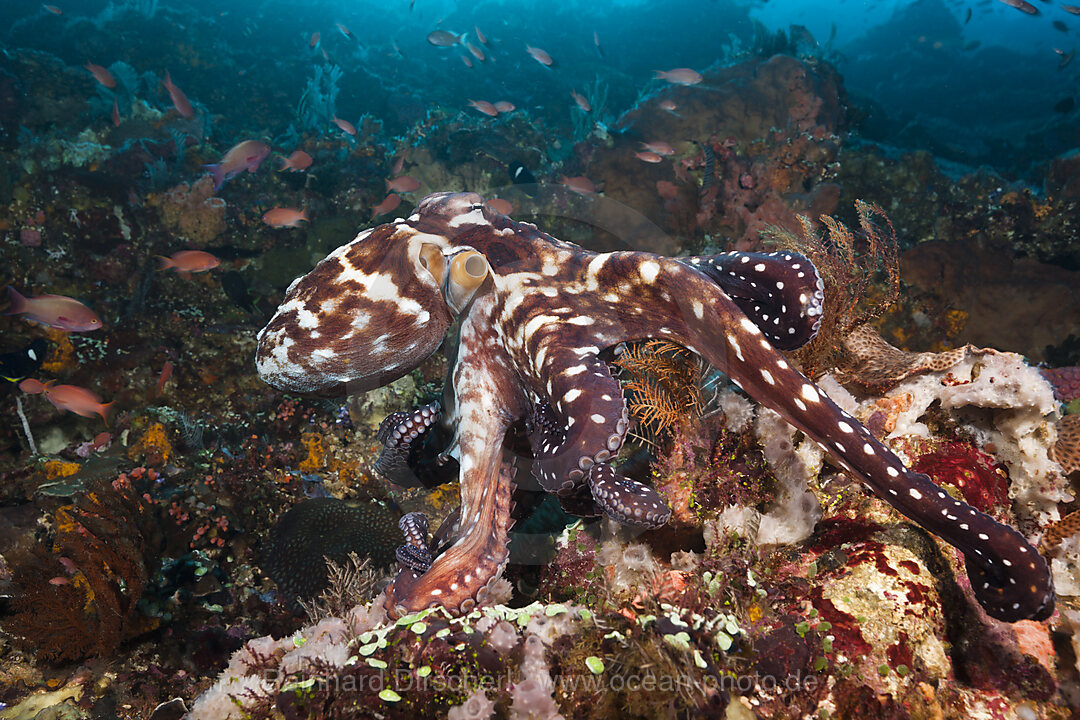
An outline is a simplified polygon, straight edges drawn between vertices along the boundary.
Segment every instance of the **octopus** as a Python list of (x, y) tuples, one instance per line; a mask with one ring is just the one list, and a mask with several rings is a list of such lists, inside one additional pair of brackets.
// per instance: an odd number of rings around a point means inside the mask
[[(376, 467), (389, 478), (437, 482), (449, 467), (460, 483), (460, 507), (429, 540), (427, 518), (414, 512), (400, 519), (406, 543), (396, 552), (400, 570), (385, 592), (385, 608), (395, 618), (436, 605), (458, 614), (470, 611), (498, 581), (505, 566), (515, 488), (529, 484), (556, 496), (567, 512), (584, 517), (606, 515), (616, 521), (649, 528), (665, 524), (671, 512), (656, 489), (620, 474), (614, 461), (626, 438), (630, 420), (619, 382), (612, 375), (604, 354), (623, 342), (659, 338), (678, 343), (705, 359), (748, 394), (827, 449), (838, 462), (873, 493), (962, 553), (974, 596), (990, 616), (1005, 621), (1048, 618), (1054, 607), (1054, 589), (1047, 563), (1021, 533), (955, 498), (903, 462), (786, 360), (783, 352), (806, 344), (818, 330), (824, 300), (823, 283), (809, 260), (793, 253), (733, 253), (673, 258), (640, 251), (592, 252), (501, 214), (474, 193), (435, 193), (424, 198), (411, 216), (361, 232), (291, 284), (276, 314), (259, 334), (256, 363), (260, 376), (271, 385), (291, 392), (336, 395), (365, 391), (390, 382), (415, 369), (440, 346), (455, 320), (459, 324), (442, 403), (389, 417), (379, 431), (386, 449)], [(520, 461), (530, 454), (530, 471), (518, 473)], [(525, 453), (515, 446), (515, 437), (529, 445)]]

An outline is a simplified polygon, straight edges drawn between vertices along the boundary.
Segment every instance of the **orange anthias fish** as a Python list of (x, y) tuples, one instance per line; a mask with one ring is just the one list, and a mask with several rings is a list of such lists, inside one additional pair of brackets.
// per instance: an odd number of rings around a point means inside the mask
[(46, 4), (42, 5), (43, 9), (50, 13), (58, 16), (63, 15), (63, 10), (57, 6), (53, 5)]
[(673, 155), (675, 153), (675, 149), (668, 143), (661, 141), (655, 141), (651, 142), (642, 142), (643, 149), (663, 156)]
[(464, 44), (469, 51), (478, 61), (483, 62), (486, 58), (486, 57), (482, 50), (478, 47), (467, 41), (465, 41)]
[(579, 108), (586, 113), (591, 112), (591, 105), (585, 97), (575, 91), (571, 91), (571, 95)]
[(460, 58), (465, 66), (470, 69), (474, 67), (472, 60), (468, 56), (462, 55)]
[(343, 119), (334, 116), (332, 120), (337, 127), (350, 136), (357, 136), (357, 129), (353, 124)]
[(377, 216), (391, 212), (397, 208), (401, 202), (401, 196), (391, 192), (383, 201), (373, 208), (371, 218), (379, 217)]
[(481, 44), (486, 45), (489, 43), (486, 37), (480, 30), (477, 26), (474, 25), (474, 30), (478, 40)]
[(288, 170), (292, 172), (304, 171), (312, 165), (313, 159), (309, 154), (301, 150), (296, 150), (290, 154), (287, 158), (281, 158), (281, 164), (278, 170), (283, 171)]
[(102, 404), (100, 396), (87, 389), (72, 385), (56, 385), (51, 380), (44, 385), (43, 395), (58, 409), (71, 412), (84, 417), (92, 417), (98, 414), (108, 424), (108, 415), (112, 407), (113, 403)]
[(516, 107), (514, 104), (507, 101), (498, 101), (493, 104), (493, 107), (500, 113), (508, 113), (514, 111)]
[(253, 173), (258, 169), (262, 162), (270, 154), (270, 148), (264, 143), (254, 140), (246, 140), (239, 143), (229, 150), (217, 164), (204, 165), (204, 168), (210, 171), (215, 181), (215, 191), (221, 188), (225, 182), (246, 170)]
[(678, 68), (666, 71), (656, 71), (655, 79), (662, 79), (674, 84), (687, 85), (695, 85), (701, 82), (703, 78), (699, 73), (692, 69), (688, 68)]
[(320, 32), (316, 31), (311, 36), (309, 42), (309, 47), (314, 50), (319, 44), (321, 36)]
[(103, 66), (87, 62), (83, 67), (90, 72), (101, 85), (109, 89), (114, 89), (117, 84), (115, 79), (111, 73)]
[(115, 97), (112, 110), (111, 117), (114, 127), (119, 127), (121, 123), (121, 119), (119, 113), (118, 102)]
[(500, 198), (492, 198), (487, 201), (488, 205), (497, 212), (504, 215), (509, 215), (512, 211), (514, 206), (511, 202)]
[(262, 217), (262, 221), (266, 224), (272, 227), (298, 227), (301, 222), (308, 222), (309, 220), (304, 210), (298, 210), (294, 208), (280, 207), (276, 207), (266, 212)]
[(387, 191), (392, 190), (401, 193), (401, 192), (408, 193), (416, 191), (420, 186), (420, 181), (408, 175), (395, 178), (392, 180), (387, 180)]
[(638, 159), (644, 162), (651, 163), (659, 163), (664, 159), (661, 155), (655, 152), (649, 151), (643, 151), (635, 154)]
[(526, 50), (530, 56), (542, 65), (550, 67), (553, 63), (552, 57), (544, 50), (526, 45)]
[(1025, 0), (1002, 0), (1005, 4), (1029, 14), (1033, 15), (1038, 14), (1038, 9), (1033, 5)]
[(80, 302), (70, 297), (50, 294), (44, 294), (28, 298), (9, 286), (9, 298), (12, 303), (7, 315), (22, 314), (35, 322), (69, 332), (84, 332), (96, 330), (102, 327), (102, 322), (92, 310)]
[(184, 92), (173, 83), (170, 77), (168, 70), (166, 69), (162, 83), (168, 92), (174, 107), (181, 116), (187, 119), (191, 119), (194, 115), (193, 107)]
[(19, 383), (18, 386), (20, 390), (28, 394), (41, 394), (45, 389), (45, 384), (38, 380), (33, 378), (26, 378)]
[(481, 112), (492, 117), (498, 116), (499, 112), (493, 104), (487, 101), (481, 101), (469, 100), (469, 105)]
[(591, 195), (596, 193), (596, 186), (591, 180), (584, 176), (571, 177), (563, 176), (560, 179), (560, 183), (575, 193), (582, 195)]
[(159, 270), (174, 269), (181, 273), (196, 273), (208, 271), (220, 265), (220, 260), (215, 256), (205, 251), (193, 250), (185, 250), (174, 253), (171, 257), (159, 256)]

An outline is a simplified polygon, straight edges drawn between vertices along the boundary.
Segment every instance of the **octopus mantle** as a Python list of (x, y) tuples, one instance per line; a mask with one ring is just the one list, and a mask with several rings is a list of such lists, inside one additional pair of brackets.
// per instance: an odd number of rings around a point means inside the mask
[[(455, 317), (460, 317), (459, 345), (447, 380), (444, 425), (453, 435), (445, 454), (457, 458), (462, 502), (442, 554), (427, 543), (426, 519), (411, 514), (402, 520), (407, 544), (397, 552), (402, 569), (387, 591), (387, 610), (398, 615), (438, 604), (465, 613), (503, 572), (516, 467), (503, 442), (509, 428), (524, 421), (533, 453), (532, 476), (542, 489), (557, 494), (565, 509), (579, 515), (606, 514), (622, 522), (650, 526), (665, 523), (670, 511), (653, 488), (619, 476), (609, 462), (623, 444), (627, 429), (626, 404), (600, 353), (621, 342), (651, 338), (667, 338), (697, 353), (755, 398), (828, 449), (848, 471), (899, 511), (962, 551), (975, 595), (990, 615), (1008, 621), (1047, 617), (1053, 610), (1054, 592), (1046, 563), (1021, 534), (949, 495), (923, 475), (914, 472), (786, 361), (780, 350), (795, 349), (813, 337), (821, 314), (822, 284), (811, 263), (798, 255), (737, 253), (675, 259), (642, 252), (593, 253), (497, 213), (478, 195), (441, 193), (426, 197), (412, 216), (361, 233), (291, 285), (276, 315), (258, 336), (257, 371), (271, 385), (294, 392), (341, 394), (375, 388), (408, 373), (438, 348)], [(414, 416), (397, 417), (380, 437), (387, 445), (408, 450), (436, 419), (428, 407)], [(408, 465), (401, 455), (390, 466)]]

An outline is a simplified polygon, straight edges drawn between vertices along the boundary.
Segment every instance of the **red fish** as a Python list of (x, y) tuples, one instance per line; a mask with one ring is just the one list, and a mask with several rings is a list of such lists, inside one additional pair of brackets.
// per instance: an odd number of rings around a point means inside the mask
[(689, 68), (677, 68), (666, 71), (656, 71), (655, 79), (662, 79), (674, 84), (687, 85), (695, 85), (701, 82), (703, 78), (699, 73)]
[(402, 172), (406, 158), (406, 153), (402, 152), (395, 160), (392, 169), (392, 175), (398, 175)]
[(182, 273), (196, 273), (208, 271), (220, 265), (220, 260), (215, 256), (205, 251), (193, 250), (185, 250), (174, 253), (171, 257), (159, 256), (159, 270), (174, 269)]
[(351, 136), (357, 136), (357, 129), (353, 124), (343, 119), (334, 116), (332, 120), (342, 131)]
[(306, 211), (283, 207), (276, 207), (266, 212), (262, 217), (262, 221), (266, 224), (272, 227), (298, 227), (301, 222), (308, 222), (309, 220), (306, 215)]
[(504, 215), (508, 215), (512, 212), (514, 205), (509, 201), (498, 198), (492, 198), (487, 201), (488, 205), (497, 212)]
[(482, 50), (469, 42), (465, 40), (464, 44), (469, 51), (478, 61), (483, 62), (486, 58), (486, 57)]
[(397, 208), (401, 202), (401, 196), (391, 192), (383, 201), (373, 208), (371, 218), (379, 217), (377, 216), (391, 212)]
[(221, 188), (225, 182), (246, 170), (253, 173), (258, 169), (262, 162), (270, 154), (270, 148), (264, 143), (254, 140), (245, 140), (236, 145), (227, 152), (217, 164), (204, 165), (204, 168), (210, 171), (215, 181), (215, 191)]
[(355, 41), (355, 37), (347, 27), (343, 23), (337, 22), (336, 26), (339, 30), (347, 39)]
[(675, 149), (668, 143), (660, 141), (652, 141), (654, 142), (642, 143), (644, 149), (662, 156), (667, 156), (675, 154)]
[(560, 183), (572, 191), (580, 195), (591, 195), (597, 192), (595, 184), (591, 180), (584, 176), (568, 177), (564, 175), (560, 179)]
[(472, 60), (468, 56), (462, 55), (461, 58), (462, 61), (465, 66), (470, 69), (474, 67)]
[(499, 112), (492, 103), (485, 101), (481, 101), (469, 100), (469, 105), (481, 112), (492, 117), (498, 116)]
[(514, 104), (507, 101), (498, 101), (493, 104), (493, 107), (500, 113), (508, 113), (514, 111), (516, 107)]
[(103, 66), (87, 62), (83, 67), (88, 70), (101, 85), (109, 89), (114, 89), (117, 84), (115, 79), (111, 73)]
[(309, 45), (309, 49), (315, 49), (319, 44), (321, 37), (320, 32), (316, 31), (310, 36)]
[(489, 43), (485, 35), (479, 30), (478, 26), (474, 26), (474, 30), (478, 40), (481, 44), (486, 45)]
[(28, 394), (41, 394), (45, 389), (45, 384), (38, 380), (32, 378), (28, 378), (21, 381), (18, 386), (21, 391)]
[(591, 112), (591, 105), (585, 97), (575, 91), (571, 91), (571, 95), (579, 108), (586, 113)]
[(51, 381), (45, 383), (43, 394), (58, 410), (69, 411), (84, 417), (92, 417), (98, 414), (108, 424), (108, 415), (111, 410), (113, 403), (102, 404), (100, 396), (87, 389), (72, 385), (56, 385)]
[(102, 322), (92, 310), (80, 302), (70, 297), (50, 294), (44, 294), (28, 298), (9, 286), (9, 297), (11, 304), (7, 315), (22, 314), (35, 322), (69, 332), (84, 332), (96, 330), (102, 327)]
[(166, 361), (163, 366), (156, 386), (155, 397), (159, 397), (162, 393), (166, 384), (173, 374), (174, 366), (170, 361)]
[(1038, 9), (1033, 5), (1025, 0), (1001, 0), (1005, 4), (1031, 15), (1035, 15), (1038, 14)]
[(121, 123), (121, 119), (119, 114), (118, 103), (115, 97), (114, 100), (111, 116), (114, 127), (119, 127)]
[(550, 67), (553, 63), (552, 57), (545, 51), (539, 48), (536, 48), (526, 45), (526, 50), (530, 56), (542, 65)]
[(642, 151), (635, 154), (636, 157), (640, 160), (647, 163), (660, 163), (664, 158), (658, 153), (650, 151)]
[(407, 193), (416, 191), (420, 186), (420, 182), (411, 176), (401, 176), (390, 180), (386, 181), (388, 191), (391, 190), (401, 193), (403, 192)]
[(173, 83), (167, 69), (164, 74), (164, 78), (162, 82), (169, 94), (174, 107), (183, 118), (190, 119), (195, 115), (191, 104), (184, 92)]
[(55, 5), (43, 4), (43, 9), (50, 13), (58, 16), (63, 15), (63, 10)]
[(296, 150), (290, 154), (287, 158), (281, 158), (281, 164), (278, 170), (283, 171), (288, 170), (292, 172), (304, 171), (312, 165), (313, 159), (309, 154), (301, 150)]

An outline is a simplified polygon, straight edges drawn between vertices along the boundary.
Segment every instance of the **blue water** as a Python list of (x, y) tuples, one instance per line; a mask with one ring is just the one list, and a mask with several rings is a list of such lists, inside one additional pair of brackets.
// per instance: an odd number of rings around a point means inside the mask
[[(104, 65), (123, 60), (140, 73), (169, 71), (189, 96), (216, 116), (213, 131), (223, 137), (259, 129), (272, 138), (286, 132), (316, 65), (341, 67), (336, 113), (354, 123), (365, 114), (381, 120), (390, 134), (405, 133), (433, 107), (463, 108), (471, 98), (503, 99), (549, 122), (556, 135), (571, 109), (569, 92), (599, 81), (608, 87), (608, 102), (599, 118), (612, 122), (657, 86), (649, 83), (654, 70), (687, 67), (702, 71), (737, 62), (758, 46), (764, 33), (791, 32), (799, 55), (835, 64), (842, 75), (857, 121), (853, 135), (902, 149), (925, 147), (946, 161), (993, 167), (1007, 176), (1036, 182), (1048, 159), (1080, 144), (1075, 108), (1080, 64), (1064, 61), (1075, 50), (1080, 19), (1057, 5), (1034, 0), (1040, 13), (1030, 16), (997, 0), (892, 2), (745, 2), (670, 0), (663, 2), (506, 2), (460, 3), (430, 0), (379, 2), (187, 2), (142, 0), (124, 3), (58, 1), (64, 15), (56, 16), (30, 0), (7, 1), (0, 8), (0, 27), (10, 27), (2, 47), (44, 49), (75, 68), (88, 61)], [(467, 48), (435, 48), (424, 39), (436, 28), (464, 34), (488, 59), (466, 68)], [(545, 49), (556, 61), (549, 69), (525, 54), (526, 44)], [(322, 34), (318, 49), (308, 47), (313, 32)], [(476, 28), (489, 38), (489, 46), (479, 44)], [(335, 24), (346, 25), (353, 38), (341, 34)]]

